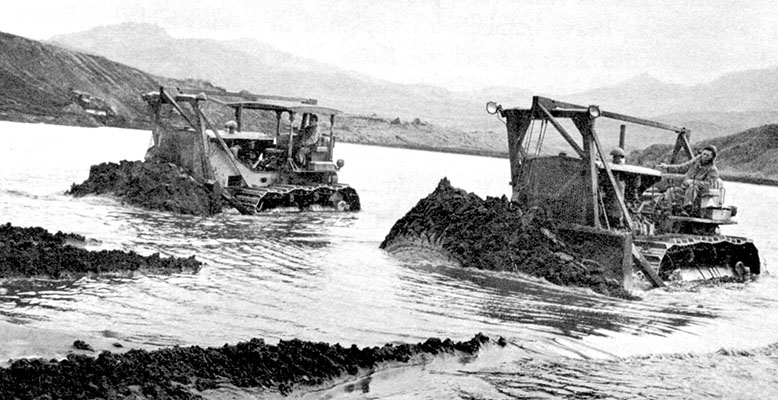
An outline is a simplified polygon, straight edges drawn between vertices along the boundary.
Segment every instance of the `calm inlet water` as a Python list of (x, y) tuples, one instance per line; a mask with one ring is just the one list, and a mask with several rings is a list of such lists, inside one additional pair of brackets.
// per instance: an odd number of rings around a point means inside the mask
[[(167, 276), (143, 275), (121, 279), (99, 278), (57, 283), (26, 292), (0, 291), (0, 321), (40, 329), (50, 329), (91, 337), (109, 337), (130, 346), (196, 345), (219, 346), (258, 337), (271, 341), (290, 338), (365, 346), (397, 341), (417, 342), (433, 336), (467, 340), (479, 331), (493, 338), (504, 336), (510, 344), (505, 348), (488, 348), (474, 359), (437, 358), (430, 364), (389, 368), (364, 381), (335, 387), (326, 392), (296, 393), (300, 397), (369, 398), (778, 398), (778, 351), (771, 345), (778, 342), (778, 283), (769, 275), (752, 284), (645, 293), (643, 301), (629, 302), (605, 298), (581, 289), (561, 288), (527, 277), (462, 269), (437, 259), (399, 260), (377, 248), (393, 224), (446, 176), (455, 185), (483, 196), (500, 196), (508, 192), (508, 160), (342, 144), (336, 146), (336, 156), (347, 161), (340, 178), (359, 191), (364, 209), (360, 213), (314, 212), (270, 213), (248, 218), (232, 211), (210, 218), (172, 215), (132, 208), (106, 197), (72, 198), (63, 194), (72, 184), (86, 180), (90, 166), (99, 162), (142, 159), (149, 142), (149, 132), (103, 128), (92, 129), (0, 122), (0, 222), (78, 233), (92, 240), (90, 249), (118, 249), (187, 257), (193, 255), (206, 263), (199, 273)], [(728, 183), (727, 203), (739, 205), (738, 225), (725, 228), (725, 233), (753, 237), (760, 251), (766, 271), (772, 269), (778, 250), (773, 234), (778, 206), (778, 188)], [(253, 398), (250, 391), (209, 394), (214, 398)]]

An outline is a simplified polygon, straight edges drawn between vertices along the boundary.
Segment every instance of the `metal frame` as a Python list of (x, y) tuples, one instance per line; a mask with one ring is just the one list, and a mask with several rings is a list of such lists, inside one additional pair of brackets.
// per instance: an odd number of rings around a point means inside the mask
[[(688, 158), (692, 158), (692, 150), (689, 144), (690, 131), (687, 129), (636, 117), (601, 110), (596, 106), (584, 106), (558, 101), (546, 97), (534, 96), (531, 109), (500, 109), (501, 116), (508, 118), (508, 138), (511, 168), (511, 184), (515, 185), (524, 159), (528, 155), (522, 144), (525, 139), (532, 120), (547, 120), (566, 141), (580, 158), (586, 162), (586, 179), (590, 186), (592, 226), (602, 228), (599, 213), (599, 186), (596, 160), (598, 155), (601, 160), (607, 160), (606, 155), (595, 128), (596, 118), (607, 118), (675, 132), (677, 136), (672, 161), (675, 162), (682, 151)], [(608, 183), (613, 189), (627, 226), (632, 229), (634, 225), (623, 197), (619, 190), (612, 170), (607, 162), (602, 163), (608, 179)], [(582, 141), (582, 147), (564, 128), (557, 119), (569, 117), (579, 131)], [(599, 111), (597, 116), (589, 114), (592, 109)]]

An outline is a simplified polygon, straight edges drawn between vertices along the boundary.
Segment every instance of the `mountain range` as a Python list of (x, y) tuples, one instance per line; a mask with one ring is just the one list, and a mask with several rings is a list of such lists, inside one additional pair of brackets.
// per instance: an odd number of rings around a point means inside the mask
[(482, 126), (478, 121), (491, 121), (483, 110), (487, 100), (468, 97), (440, 88), (430, 86), (397, 84), (287, 53), (254, 39), (221, 40), (201, 39), (175, 39), (160, 27), (148, 24), (127, 23), (91, 29), (87, 31), (54, 37), (48, 42), (78, 51), (98, 55), (160, 76), (205, 79), (232, 91), (246, 90), (256, 93), (319, 99), (321, 103), (355, 114), (370, 115), (411, 120), (417, 118), (451, 126)]
[[(136, 32), (121, 39), (112, 35), (84, 35), (85, 46), (109, 47), (118, 53), (130, 51), (149, 62), (156, 61), (155, 74), (97, 55), (75, 50), (73, 43), (64, 47), (53, 42), (46, 43), (0, 32), (0, 120), (84, 126), (108, 125), (149, 130), (151, 125), (149, 109), (139, 94), (165, 88), (187, 88), (189, 93), (215, 93), (224, 100), (234, 100), (218, 81), (208, 82), (186, 68), (188, 64), (160, 53), (152, 57), (140, 50), (152, 45), (146, 44), (135, 47), (125, 42), (155, 41), (169, 53), (185, 57), (208, 75), (207, 64), (217, 69), (234, 64), (251, 65), (269, 76), (286, 77), (274, 83), (273, 94), (311, 98), (318, 94), (323, 105), (362, 99), (342, 87), (359, 88), (360, 93), (375, 92), (353, 106), (339, 105), (347, 112), (338, 119), (335, 129), (338, 140), (356, 143), (499, 156), (506, 156), (505, 129), (496, 117), (487, 115), (478, 99), (522, 99), (517, 103), (502, 102), (505, 107), (530, 105), (531, 95), (528, 91), (508, 87), (490, 88), (467, 94), (424, 85), (397, 85), (294, 56), (252, 41), (240, 45), (230, 41), (239, 51), (220, 42), (205, 40), (207, 44), (223, 50), (222, 59), (208, 58), (208, 64), (179, 47), (179, 39), (172, 39), (158, 27), (141, 25), (159, 36), (150, 38), (145, 30), (137, 31), (138, 25), (130, 25)], [(778, 178), (774, 160), (778, 149), (778, 133), (772, 87), (777, 71), (767, 69), (730, 74), (709, 84), (690, 87), (665, 84), (645, 75), (614, 86), (568, 96), (562, 100), (583, 104), (598, 103), (606, 110), (634, 114), (674, 111), (654, 119), (693, 129), (692, 143), (713, 143), (720, 147), (721, 166), (730, 176), (773, 181)], [(643, 134), (647, 128), (632, 126), (628, 128), (628, 148), (633, 163), (653, 162), (668, 155), (669, 148), (657, 146), (657, 135)], [(209, 100), (205, 108), (212, 121), (220, 124), (232, 117), (230, 108)], [(445, 123), (485, 117), (496, 129), (464, 130)], [(418, 117), (398, 118), (399, 111), (388, 106), (398, 101), (407, 107), (426, 102), (431, 106), (416, 109)], [(618, 122), (597, 121), (601, 139), (619, 130)], [(383, 116), (365, 103), (381, 103), (387, 111)], [(693, 99), (692, 93), (708, 93), (705, 98), (685, 104), (684, 99)], [(160, 75), (166, 68), (178, 69), (174, 78)], [(727, 94), (744, 101), (730, 103), (721, 100)], [(676, 136), (671, 133), (663, 137), (665, 143), (672, 143)], [(299, 90), (297, 75), (310, 90)], [(230, 61), (235, 52), (245, 52), (234, 62)], [(260, 69), (261, 63), (275, 64), (273, 68)], [(326, 76), (338, 76), (337, 81), (326, 81)], [(103, 28), (110, 32), (125, 26)], [(203, 40), (183, 40), (191, 44)], [(459, 96), (470, 99), (460, 103)], [(707, 110), (719, 106), (725, 110)], [(735, 86), (750, 89), (737, 91)], [(429, 121), (442, 120), (440, 125)]]
[[(174, 92), (178, 88), (186, 88), (188, 93), (206, 92), (224, 101), (238, 101), (241, 97), (231, 96), (224, 88), (199, 79), (176, 79), (148, 73), (98, 55), (88, 54), (59, 46), (0, 32), (0, 120), (82, 126), (100, 126), (105, 125), (146, 130), (151, 130), (150, 111), (140, 94), (158, 90), (161, 85)], [(339, 117), (335, 125), (336, 133), (340, 141), (376, 145), (500, 156), (505, 154), (504, 133), (496, 134), (439, 126), (417, 118), (406, 119), (346, 114)], [(212, 124), (221, 124), (234, 117), (232, 109), (209, 100), (204, 107)], [(275, 117), (257, 121), (261, 125), (254, 128), (266, 131), (275, 130)]]
[[(739, 132), (748, 128), (778, 121), (778, 67), (728, 73), (709, 83), (689, 86), (662, 82), (646, 74), (609, 86), (566, 95), (532, 92), (530, 88), (514, 88), (508, 80), (504, 86), (465, 92), (458, 92), (427, 85), (397, 84), (288, 53), (255, 39), (222, 40), (173, 38), (161, 27), (149, 24), (125, 23), (94, 28), (86, 31), (53, 37), (50, 42), (83, 52), (99, 55), (160, 76), (204, 79), (234, 91), (245, 89), (256, 93), (315, 98), (351, 113), (389, 118), (420, 119), (441, 125), (481, 131), (504, 129), (498, 121), (484, 112), (484, 103), (493, 99), (506, 107), (529, 106), (532, 95), (541, 95), (583, 105), (596, 104), (607, 110), (656, 120), (693, 129), (693, 139), (701, 140)], [(642, 147), (649, 144), (638, 141), (633, 147)]]

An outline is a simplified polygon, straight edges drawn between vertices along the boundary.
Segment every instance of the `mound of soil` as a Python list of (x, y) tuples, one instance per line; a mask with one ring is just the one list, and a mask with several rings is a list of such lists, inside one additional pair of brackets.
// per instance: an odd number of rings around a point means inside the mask
[(425, 242), (432, 242), (443, 249), (445, 253), (467, 267), (489, 270), (520, 272), (543, 278), (555, 284), (588, 287), (599, 293), (610, 296), (632, 299), (636, 298), (625, 290), (620, 282), (607, 276), (607, 268), (596, 262), (580, 257), (573, 248), (556, 236), (553, 224), (538, 215), (524, 212), (504, 196), (500, 198), (489, 197), (485, 200), (474, 194), (452, 187), (449, 181), (444, 177), (433, 192), (423, 199), (392, 227), (380, 247), (384, 249), (391, 248), (395, 242), (410, 241), (425, 237)]
[(187, 214), (209, 216), (221, 212), (223, 206), (219, 188), (210, 189), (196, 181), (174, 164), (156, 162), (122, 161), (118, 164), (109, 162), (91, 166), (89, 178), (81, 184), (73, 184), (67, 194), (76, 196), (112, 194), (118, 197), (126, 203), (148, 209)]
[(91, 273), (125, 273), (138, 270), (171, 273), (186, 271), (197, 271), (202, 264), (194, 256), (184, 259), (172, 257), (163, 259), (158, 253), (145, 257), (131, 251), (127, 252), (116, 250), (91, 251), (69, 245), (69, 243), (85, 243), (85, 238), (79, 235), (62, 233), (51, 234), (43, 228), (35, 227), (28, 228), (14, 227), (9, 223), (0, 226), (0, 278), (14, 278), (41, 277), (62, 278), (80, 276)]
[(406, 362), (415, 356), (427, 354), (456, 353), (475, 354), (490, 338), (479, 334), (467, 342), (456, 342), (434, 338), (415, 345), (406, 344), (359, 348), (355, 345), (345, 349), (338, 344), (316, 343), (297, 340), (281, 341), (276, 345), (268, 345), (261, 338), (219, 348), (177, 347), (153, 351), (133, 350), (123, 354), (104, 352), (95, 358), (84, 355), (71, 355), (65, 360), (24, 359), (15, 361), (6, 369), (0, 369), (0, 398), (7, 399), (59, 398), (78, 399), (200, 399), (198, 392), (228, 384), (245, 388), (264, 388), (286, 394), (296, 385), (318, 385), (345, 374), (354, 375), (362, 370), (376, 367), (379, 363), (391, 361)]

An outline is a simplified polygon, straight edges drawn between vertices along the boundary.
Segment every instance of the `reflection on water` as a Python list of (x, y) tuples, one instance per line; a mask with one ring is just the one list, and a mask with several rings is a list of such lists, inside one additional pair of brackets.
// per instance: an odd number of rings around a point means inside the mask
[[(698, 323), (715, 316), (702, 310), (691, 310), (683, 308), (659, 307), (649, 304), (607, 298), (595, 295), (589, 291), (573, 288), (552, 287), (540, 280), (507, 273), (494, 273), (447, 267), (421, 268), (413, 266), (414, 274), (406, 278), (420, 284), (411, 290), (421, 292), (413, 298), (428, 304), (429, 308), (445, 314), (448, 308), (466, 309), (496, 324), (516, 324), (526, 327), (558, 333), (568, 337), (579, 338), (590, 335), (602, 335), (604, 331), (619, 331), (637, 334), (666, 335), (683, 326)], [(421, 275), (418, 271), (425, 271), (428, 275)]]
[[(10, 124), (15, 132), (27, 130), (36, 134), (7, 137), (0, 151), (0, 214), (13, 224), (79, 233), (93, 240), (88, 248), (132, 250), (145, 255), (158, 252), (164, 256), (195, 256), (205, 264), (199, 272), (168, 275), (139, 274), (123, 277), (87, 277), (74, 281), (37, 281), (4, 286), (0, 294), (0, 319), (17, 324), (113, 338), (130, 344), (218, 346), (255, 337), (379, 345), (394, 341), (416, 342), (434, 336), (466, 340), (478, 332), (508, 338), (508, 349), (493, 348), (465, 364), (458, 360), (437, 360), (422, 367), (398, 367), (337, 389), (335, 397), (379, 397), (454, 398), (576, 398), (581, 397), (646, 398), (702, 397), (708, 393), (728, 397), (739, 384), (758, 384), (775, 366), (769, 354), (751, 358), (726, 356), (694, 359), (617, 357), (658, 352), (713, 351), (722, 346), (749, 348), (778, 341), (778, 320), (772, 312), (778, 301), (776, 283), (770, 278), (742, 287), (718, 287), (679, 292), (649, 291), (639, 303), (610, 299), (582, 289), (556, 287), (536, 279), (511, 274), (461, 269), (444, 260), (392, 257), (377, 247), (394, 223), (446, 175), (452, 183), (483, 196), (507, 193), (508, 160), (340, 144), (337, 157), (348, 160), (340, 178), (358, 189), (364, 206), (360, 213), (316, 212), (279, 212), (250, 217), (231, 212), (208, 218), (175, 215), (132, 208), (106, 197), (72, 198), (63, 194), (70, 184), (86, 179), (91, 163), (141, 158), (148, 142), (148, 133), (107, 129), (89, 129)], [(738, 224), (724, 233), (754, 237), (768, 271), (777, 252), (770, 220), (760, 212), (778, 199), (776, 189), (730, 183), (727, 200), (739, 205)], [(712, 376), (730, 373), (736, 376), (718, 383)], [(690, 384), (706, 387), (696, 393)]]

